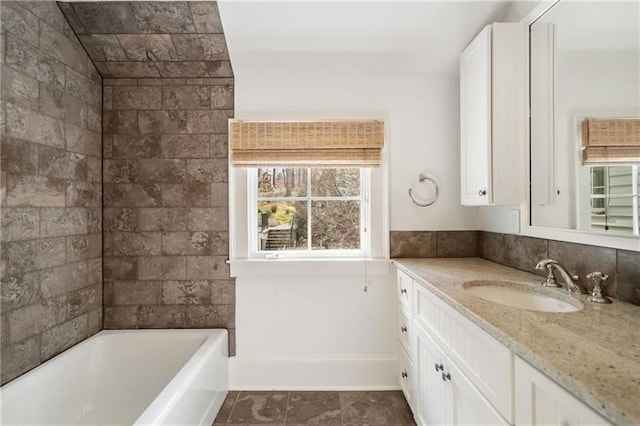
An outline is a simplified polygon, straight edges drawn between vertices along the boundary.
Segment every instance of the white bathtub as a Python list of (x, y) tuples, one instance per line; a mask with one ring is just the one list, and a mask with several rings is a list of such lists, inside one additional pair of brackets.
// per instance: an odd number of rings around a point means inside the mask
[(0, 389), (1, 407), (0, 419), (3, 425), (22, 424), (152, 425), (189, 425), (204, 424), (211, 425), (226, 395), (228, 388), (228, 369), (227, 330), (139, 330), (103, 331), (77, 345), (6, 385)]

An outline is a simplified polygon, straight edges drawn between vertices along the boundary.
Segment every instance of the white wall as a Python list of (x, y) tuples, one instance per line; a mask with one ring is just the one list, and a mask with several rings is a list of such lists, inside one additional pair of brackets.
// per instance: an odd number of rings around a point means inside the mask
[[(458, 79), (457, 74), (410, 74), (403, 58), (374, 54), (319, 53), (314, 54), (235, 52), (232, 57), (235, 73), (235, 118), (272, 119), (359, 118), (366, 117), (385, 118), (388, 128), (386, 154), (389, 159), (390, 230), (477, 229), (477, 210), (460, 206), (459, 172)], [(282, 388), (385, 389), (398, 387), (395, 372), (396, 346), (396, 306), (392, 274), (371, 275), (366, 294), (362, 275), (326, 275), (318, 276), (238, 276), (236, 282), (236, 306), (237, 355), (231, 362), (231, 388), (248, 389)], [(407, 189), (423, 171), (440, 181), (441, 197), (431, 208), (418, 208), (409, 201)]]
[[(243, 53), (232, 56), (236, 73), (235, 100), (236, 118), (278, 117), (325, 118), (345, 118), (371, 115), (387, 117), (389, 136), (387, 145), (390, 161), (390, 204), (391, 230), (460, 230), (477, 229), (476, 209), (460, 206), (459, 141), (459, 86), (457, 74), (408, 74), (400, 58), (381, 55), (331, 54), (261, 54)], [(437, 203), (427, 209), (413, 206), (407, 195), (408, 185), (415, 184), (420, 172), (427, 172), (440, 182), (441, 196)], [(398, 63), (397, 67), (389, 67), (394, 62)]]
[(387, 275), (368, 276), (365, 290), (365, 276), (322, 276), (238, 277), (236, 281), (236, 310), (237, 356), (231, 360), (231, 389), (396, 389), (397, 385), (395, 366), (396, 358), (396, 312), (394, 286)]

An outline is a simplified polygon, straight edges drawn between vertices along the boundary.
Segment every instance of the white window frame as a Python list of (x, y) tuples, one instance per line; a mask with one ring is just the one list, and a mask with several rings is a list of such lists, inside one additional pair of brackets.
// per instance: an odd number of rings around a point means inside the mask
[(360, 195), (343, 197), (320, 197), (311, 195), (311, 175), (310, 171), (314, 167), (303, 167), (292, 165), (286, 168), (307, 168), (307, 195), (302, 197), (259, 197), (274, 201), (303, 201), (308, 203), (307, 214), (307, 234), (309, 238), (308, 244), (311, 245), (311, 201), (344, 201), (353, 200), (360, 201), (360, 249), (343, 249), (313, 250), (309, 247), (305, 250), (276, 250), (262, 251), (258, 250), (258, 240), (257, 225), (258, 221), (257, 210), (257, 205), (259, 201), (258, 192), (258, 181), (257, 168), (247, 169), (247, 206), (249, 207), (247, 216), (248, 254), (248, 259), (334, 259), (367, 258), (371, 252), (371, 205), (370, 201), (371, 169), (367, 168), (360, 168)]

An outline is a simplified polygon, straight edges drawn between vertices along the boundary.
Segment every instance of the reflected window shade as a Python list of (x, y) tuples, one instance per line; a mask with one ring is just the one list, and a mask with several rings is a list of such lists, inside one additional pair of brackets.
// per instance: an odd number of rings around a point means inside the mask
[(275, 122), (266, 122), (231, 120), (230, 128), (231, 163), (235, 167), (285, 166), (312, 167), (379, 167), (381, 159), (381, 152), (384, 142), (384, 122), (374, 120), (362, 121)]
[(590, 118), (582, 120), (582, 142), (583, 164), (627, 164), (640, 162), (640, 119), (631, 118), (611, 119), (596, 119)]

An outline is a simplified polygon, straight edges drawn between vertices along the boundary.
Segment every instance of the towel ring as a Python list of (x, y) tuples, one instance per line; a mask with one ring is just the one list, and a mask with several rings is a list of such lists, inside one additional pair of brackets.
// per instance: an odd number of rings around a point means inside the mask
[(416, 200), (412, 194), (413, 188), (409, 186), (408, 193), (410, 198), (412, 202), (416, 205), (420, 207), (426, 207), (430, 206), (436, 202), (439, 196), (439, 187), (436, 181), (432, 178), (426, 175), (421, 173), (418, 178), (418, 181), (421, 183), (428, 181), (432, 183), (435, 189), (435, 194), (432, 199), (425, 203), (421, 203)]

